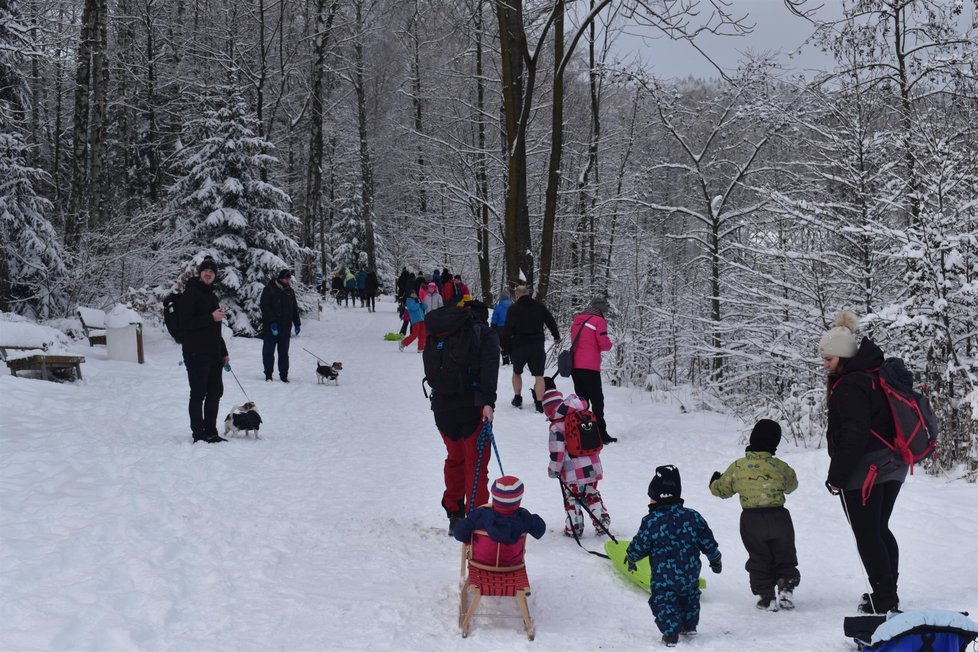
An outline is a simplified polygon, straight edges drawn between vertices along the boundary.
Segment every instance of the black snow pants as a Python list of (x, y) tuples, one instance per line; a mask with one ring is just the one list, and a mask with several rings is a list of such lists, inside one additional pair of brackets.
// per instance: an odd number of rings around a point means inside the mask
[(792, 588), (800, 583), (793, 525), (789, 511), (783, 507), (757, 508), (743, 510), (740, 521), (740, 533), (749, 557), (745, 567), (749, 574), (750, 586), (753, 594), (760, 596), (774, 596), (777, 582), (783, 579), (788, 586)]

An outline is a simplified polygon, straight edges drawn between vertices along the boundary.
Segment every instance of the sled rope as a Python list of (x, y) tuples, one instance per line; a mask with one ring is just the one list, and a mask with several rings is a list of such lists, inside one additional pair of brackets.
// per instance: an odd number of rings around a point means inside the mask
[[(598, 523), (602, 530), (617, 544), (619, 542), (615, 538), (599, 519), (598, 520), (587, 506), (583, 500), (575, 498), (576, 502), (584, 509), (594, 522)], [(574, 539), (578, 546), (590, 554), (607, 559), (611, 559), (608, 555), (584, 548), (576, 531), (572, 526), (571, 530)], [(568, 498), (569, 490), (563, 480), (558, 476), (558, 480), (561, 490), (565, 504), (569, 502)]]

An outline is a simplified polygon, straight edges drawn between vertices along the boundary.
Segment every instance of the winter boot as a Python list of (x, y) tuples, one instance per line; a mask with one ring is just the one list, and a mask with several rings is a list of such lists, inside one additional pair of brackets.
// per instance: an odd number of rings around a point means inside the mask
[(265, 381), (268, 382), (269, 382), (273, 381), (273, 377), (271, 373), (265, 373)]
[(289, 380), (287, 375), (281, 375), (280, 378), (282, 383), (289, 383)]
[(884, 615), (890, 612), (899, 610), (899, 598), (894, 594), (889, 596), (875, 591), (872, 595), (864, 593), (861, 601), (857, 609), (859, 613)]
[(405, 348), (405, 347), (402, 340), (398, 343), (398, 347), (399, 351), (403, 351)]
[(799, 582), (794, 579), (782, 578), (777, 581), (777, 602), (779, 609), (789, 610), (794, 608), (793, 597), (793, 589)]
[(511, 402), (512, 407), (521, 408), (522, 406), (522, 399), (521, 395), (515, 395)]
[(697, 631), (696, 626), (692, 625), (683, 625), (679, 633), (684, 636), (692, 637), (697, 635)]
[(778, 605), (774, 593), (768, 594), (760, 595), (756, 604), (756, 608), (760, 610), (770, 611), (774, 612), (778, 611)]
[(662, 643), (667, 647), (676, 647), (679, 639), (679, 634), (666, 634), (662, 636)]

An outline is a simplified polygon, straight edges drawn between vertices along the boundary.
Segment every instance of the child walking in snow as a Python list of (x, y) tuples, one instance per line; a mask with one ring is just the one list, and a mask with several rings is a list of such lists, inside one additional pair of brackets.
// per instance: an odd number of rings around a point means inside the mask
[(662, 641), (668, 648), (677, 645), (680, 634), (691, 636), (696, 634), (700, 611), (699, 575), (702, 568), (700, 553), (707, 556), (711, 570), (715, 573), (721, 573), (721, 554), (711, 530), (701, 515), (694, 510), (683, 507), (681, 496), (681, 479), (678, 469), (672, 465), (658, 466), (648, 489), (649, 502), (649, 514), (643, 518), (638, 532), (627, 547), (626, 560), (630, 570), (634, 571), (636, 562), (648, 555), (651, 568), (651, 595), (649, 602), (657, 626), (662, 633)]
[(733, 462), (724, 473), (714, 472), (709, 484), (711, 494), (725, 499), (739, 493), (741, 506), (740, 533), (749, 557), (745, 567), (749, 574), (751, 592), (758, 596), (757, 608), (774, 611), (793, 608), (793, 589), (800, 583), (793, 525), (789, 511), (784, 506), (786, 493), (794, 491), (799, 486), (793, 468), (773, 456), (781, 439), (781, 428), (774, 420), (762, 419), (754, 426), (744, 457)]
[[(527, 533), (537, 539), (541, 538), (546, 530), (546, 525), (541, 517), (519, 506), (524, 492), (524, 486), (521, 480), (514, 476), (503, 476), (493, 482), (490, 492), (492, 500), (491, 506), (485, 506), (474, 509), (462, 520), (455, 525), (453, 533), (458, 542), (468, 543), (474, 531), (485, 530), (492, 541), (503, 544), (504, 546), (517, 544), (523, 534)], [(522, 550), (504, 548), (500, 550), (499, 565), (504, 566), (522, 563)], [(473, 559), (480, 562), (478, 550), (473, 550)]]
[(566, 398), (557, 390), (553, 378), (545, 377), (545, 390), (542, 402), (544, 413), (550, 421), (549, 434), (550, 461), (547, 475), (552, 478), (560, 478), (567, 490), (563, 497), (566, 516), (564, 535), (580, 537), (584, 532), (583, 504), (599, 520), (591, 519), (598, 534), (605, 533), (610, 525), (610, 517), (597, 486), (603, 475), (599, 452), (574, 457), (568, 452), (565, 442), (565, 419), (572, 413), (588, 409), (588, 402), (571, 393)]

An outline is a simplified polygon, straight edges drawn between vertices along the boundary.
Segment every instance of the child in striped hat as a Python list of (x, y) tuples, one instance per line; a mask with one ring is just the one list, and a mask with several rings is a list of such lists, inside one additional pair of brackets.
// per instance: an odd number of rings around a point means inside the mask
[(469, 543), (473, 530), (485, 530), (493, 541), (504, 544), (515, 544), (526, 532), (537, 539), (541, 539), (547, 528), (542, 518), (520, 506), (524, 491), (523, 481), (514, 476), (506, 475), (495, 480), (491, 487), (491, 505), (482, 506), (474, 510), (455, 526), (453, 533), (456, 539), (464, 543)]

